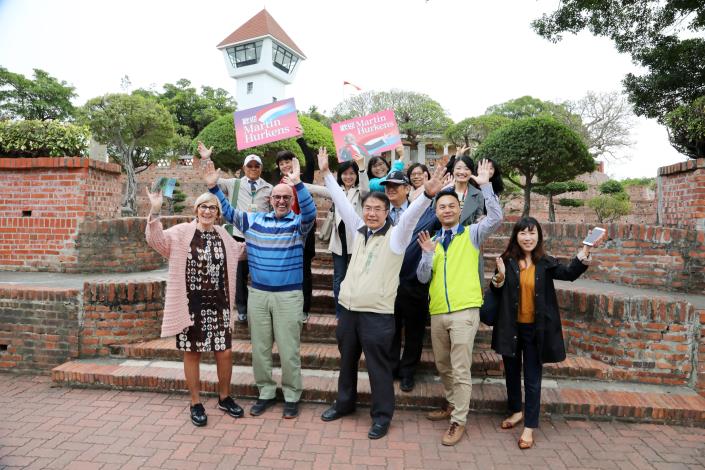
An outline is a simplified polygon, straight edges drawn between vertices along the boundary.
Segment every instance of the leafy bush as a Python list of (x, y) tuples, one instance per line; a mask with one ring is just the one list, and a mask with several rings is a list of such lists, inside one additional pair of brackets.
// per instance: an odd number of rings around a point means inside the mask
[(651, 189), (656, 189), (656, 178), (649, 178), (645, 177), (643, 178), (628, 178), (620, 181), (625, 189), (629, 187), (637, 186), (648, 187)]
[(54, 121), (23, 120), (21, 121), (0, 121), (0, 155), (12, 157), (45, 157), (82, 156), (86, 154), (90, 137), (90, 131), (84, 126)]
[[(222, 117), (208, 125), (193, 141), (191, 145), (191, 152), (197, 156), (197, 142), (202, 141), (208, 147), (213, 147), (212, 159), (217, 167), (234, 171), (241, 168), (245, 157), (250, 154), (257, 154), (263, 158), (264, 171), (275, 169), (275, 159), (276, 153), (282, 150), (291, 150), (303, 164), (305, 158), (294, 138), (237, 151), (234, 129), (234, 116), (230, 114)], [(315, 120), (300, 114), (298, 118), (304, 130), (304, 139), (313, 150), (323, 146), (327, 147), (330, 155), (335, 156), (335, 147), (331, 130)], [(334, 158), (331, 158), (331, 166), (335, 167)]]
[(691, 158), (700, 158), (705, 156), (705, 96), (698, 98), (688, 105), (682, 105), (665, 115), (665, 122), (669, 130), (669, 137), (672, 145), (675, 149)]
[(585, 202), (585, 201), (580, 199), (566, 198), (562, 198), (558, 200), (558, 205), (562, 206), (571, 207), (580, 207), (584, 206)]
[(600, 223), (605, 223), (614, 221), (620, 217), (629, 214), (631, 211), (631, 203), (627, 194), (625, 193), (618, 193), (616, 194), (605, 194), (594, 197), (588, 201), (588, 206), (594, 210)]
[(621, 182), (616, 180), (609, 180), (599, 185), (599, 191), (604, 194), (613, 194), (620, 193), (624, 192), (624, 188)]

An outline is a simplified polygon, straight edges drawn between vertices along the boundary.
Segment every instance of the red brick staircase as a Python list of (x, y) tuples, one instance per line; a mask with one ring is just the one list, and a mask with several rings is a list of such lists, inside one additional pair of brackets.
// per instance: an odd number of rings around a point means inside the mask
[[(672, 423), (703, 426), (705, 422), (705, 399), (696, 392), (692, 383), (669, 384), (665, 381), (628, 373), (624, 368), (583, 355), (570, 355), (563, 363), (547, 365), (545, 369), (542, 396), (542, 412), (580, 418), (629, 420)], [(52, 369), (52, 379), (57, 385), (165, 392), (180, 392), (186, 390), (180, 352), (176, 350), (173, 338), (123, 343), (116, 341), (110, 347), (110, 355), (101, 357), (82, 357)], [(314, 300), (311, 317), (303, 329), (301, 351), (304, 390), (302, 400), (309, 402), (331, 402), (335, 399), (339, 356), (335, 342), (335, 321), (333, 305), (331, 256), (319, 247), (314, 264)], [(476, 411), (504, 412), (506, 398), (501, 360), (490, 348), (491, 329), (483, 326), (477, 334), (472, 370), (473, 378), (472, 409)], [(427, 335), (415, 389), (410, 393), (401, 392), (396, 384), (396, 403), (398, 407), (423, 408), (438, 406), (442, 401), (442, 387), (437, 377)], [(236, 324), (233, 343), (234, 365), (232, 388), (235, 396), (256, 397), (257, 393), (251, 368), (251, 345), (246, 324)], [(201, 378), (202, 391), (216, 393), (217, 380), (212, 354), (204, 354)], [(369, 404), (370, 389), (363, 358), (358, 385), (360, 403)], [(278, 365), (278, 354), (274, 348), (275, 365)], [(275, 376), (279, 379), (279, 370), (275, 368)]]

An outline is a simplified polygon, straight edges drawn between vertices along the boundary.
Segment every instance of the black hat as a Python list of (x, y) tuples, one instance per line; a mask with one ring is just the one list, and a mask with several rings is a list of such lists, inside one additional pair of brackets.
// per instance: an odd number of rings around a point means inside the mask
[(409, 184), (409, 181), (406, 175), (401, 171), (393, 171), (388, 174), (385, 180), (380, 183), (382, 185), (386, 185), (387, 183), (396, 184)]

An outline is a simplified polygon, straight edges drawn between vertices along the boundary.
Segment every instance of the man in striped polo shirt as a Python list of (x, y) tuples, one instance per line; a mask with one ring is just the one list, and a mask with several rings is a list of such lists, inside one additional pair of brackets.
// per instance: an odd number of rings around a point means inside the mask
[(242, 232), (245, 239), (251, 277), (247, 309), (252, 345), (252, 359), (254, 375), (260, 397), (250, 410), (251, 415), (258, 416), (275, 403), (276, 383), (272, 378), (272, 337), (277, 344), (282, 368), (282, 385), (285, 401), (283, 418), (295, 418), (298, 414), (298, 404), (302, 390), (300, 351), (300, 336), (303, 318), (303, 254), (306, 237), (313, 226), (316, 216), (316, 208), (312, 197), (300, 179), (300, 168), (298, 160), (294, 159), (287, 179), (296, 189), (301, 213), (297, 214), (291, 210), (294, 194), (289, 184), (279, 184), (273, 188), (271, 195), (272, 212), (246, 212), (233, 208), (217, 185), (220, 170), (216, 171), (211, 160), (205, 167), (203, 177), (210, 191), (219, 198), (224, 218)]

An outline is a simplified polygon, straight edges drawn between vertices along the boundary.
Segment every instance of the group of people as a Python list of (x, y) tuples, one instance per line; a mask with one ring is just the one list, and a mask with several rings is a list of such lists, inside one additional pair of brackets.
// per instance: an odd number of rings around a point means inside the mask
[[(151, 205), (146, 232), (147, 242), (170, 261), (161, 336), (176, 336), (176, 347), (184, 352), (184, 371), (191, 398), (192, 424), (203, 427), (208, 420), (199, 396), (199, 366), (201, 352), (214, 352), (219, 382), (218, 407), (235, 418), (245, 414), (229, 394), (232, 367), (231, 315), (249, 323), (252, 346), (252, 365), (259, 396), (249, 412), (256, 417), (274, 405), (277, 385), (272, 376), (272, 348), (275, 341), (280, 355), (284, 419), (297, 417), (302, 390), (300, 336), (311, 306), (311, 260), (316, 251), (313, 238), (316, 210), (311, 192), (328, 194), (334, 205), (329, 247), (334, 261), (333, 285), (337, 316), (336, 336), (340, 357), (337, 400), (320, 416), (323, 421), (336, 420), (356, 411), (358, 367), (363, 352), (371, 388), (371, 425), (367, 437), (375, 440), (387, 434), (395, 408), (394, 379), (398, 378), (402, 392), (413, 391), (429, 316), (433, 356), (445, 393), (446, 405), (427, 414), (428, 419), (449, 422), (440, 442), (452, 446), (462, 439), (470, 406), (472, 351), (480, 320), (479, 311), (489, 294), (497, 300), (491, 347), (503, 356), (510, 416), (500, 424), (506, 430), (525, 422), (518, 447), (530, 449), (539, 418), (542, 364), (564, 360), (565, 352), (553, 279), (575, 280), (588, 268), (591, 247), (584, 246), (567, 266), (544, 253), (541, 225), (529, 216), (514, 225), (507, 249), (496, 260), (496, 272), (485, 290), (482, 243), (501, 226), (503, 216), (498, 197), (503, 189), (500, 168), (491, 159), (474, 163), (461, 147), (445, 168), (439, 165), (432, 173), (423, 163), (405, 167), (403, 147), (397, 147), (391, 166), (385, 159), (354, 154), (339, 166), (336, 177), (331, 174), (327, 149), (320, 148), (316, 159), (326, 189), (313, 185), (314, 154), (301, 137), (298, 141), (307, 160), (303, 176), (298, 159), (290, 152), (278, 153), (276, 185), (270, 185), (261, 178), (262, 162), (257, 154), (245, 157), (242, 179), (223, 179), (210, 158), (211, 150), (199, 142), (203, 179), (209, 191), (195, 199), (196, 220), (164, 230), (160, 221), (161, 193), (147, 191)], [(522, 412), (521, 374), (524, 370), (525, 405)], [(228, 223), (223, 227), (216, 225), (221, 216)]]

